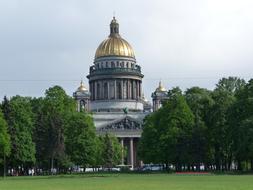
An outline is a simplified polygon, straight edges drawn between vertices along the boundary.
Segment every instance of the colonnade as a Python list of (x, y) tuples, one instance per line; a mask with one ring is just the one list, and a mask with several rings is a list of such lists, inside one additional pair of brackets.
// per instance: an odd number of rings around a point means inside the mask
[(121, 99), (132, 99), (137, 100), (135, 99), (140, 99), (142, 94), (141, 90), (142, 88), (142, 84), (141, 80), (129, 79), (114, 79), (109, 80), (103, 80), (91, 81), (89, 86), (90, 86), (91, 99), (92, 101), (97, 100), (102, 100)]
[[(124, 138), (120, 138), (120, 142), (122, 147), (121, 164), (122, 165), (130, 165), (131, 167), (131, 169), (133, 169), (140, 164), (140, 162), (137, 157), (137, 145), (139, 138), (126, 137)], [(126, 157), (125, 156), (125, 148), (128, 148)], [(124, 159), (126, 158), (126, 160)]]

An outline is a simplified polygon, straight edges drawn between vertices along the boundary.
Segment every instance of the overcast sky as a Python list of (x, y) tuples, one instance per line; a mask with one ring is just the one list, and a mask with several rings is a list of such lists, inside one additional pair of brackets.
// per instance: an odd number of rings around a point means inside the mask
[(196, 86), (213, 89), (219, 78), (229, 76), (237, 76), (246, 79), (253, 78), (253, 0), (247, 0), (121, 0), (0, 0), (0, 99), (5, 95), (12, 96), (17, 94), (27, 96), (42, 96), (47, 88), (54, 85), (61, 85), (70, 96), (76, 90), (82, 77), (88, 87), (86, 76), (93, 61), (96, 49), (101, 41), (109, 35), (109, 24), (115, 11), (117, 19), (120, 25), (120, 34), (131, 44), (134, 49), (138, 64), (141, 65), (144, 76), (143, 85), (146, 97), (150, 99), (150, 94), (157, 86), (160, 79), (167, 89), (177, 86), (184, 89)]

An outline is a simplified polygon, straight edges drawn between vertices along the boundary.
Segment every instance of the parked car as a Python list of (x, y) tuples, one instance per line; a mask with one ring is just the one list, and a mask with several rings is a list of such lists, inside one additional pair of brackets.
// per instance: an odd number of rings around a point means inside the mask
[(163, 170), (163, 166), (158, 164), (148, 164), (144, 165), (141, 169), (141, 171), (159, 171)]

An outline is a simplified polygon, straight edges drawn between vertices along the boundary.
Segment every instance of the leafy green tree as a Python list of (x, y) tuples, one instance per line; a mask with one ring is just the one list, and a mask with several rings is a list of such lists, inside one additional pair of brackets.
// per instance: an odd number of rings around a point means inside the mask
[(232, 106), (236, 100), (235, 94), (244, 86), (244, 81), (235, 77), (230, 77), (228, 78), (224, 78), (220, 80), (212, 94), (212, 96), (214, 103), (210, 111), (210, 122), (209, 131), (212, 138), (211, 142), (211, 146), (213, 146), (214, 152), (215, 165), (217, 170), (228, 170), (231, 166), (233, 155), (232, 147), (233, 145), (233, 140), (231, 126), (229, 125), (229, 121), (228, 114)]
[(70, 115), (65, 132), (66, 139), (65, 137), (66, 152), (69, 156), (72, 162), (77, 165), (85, 167), (92, 166), (96, 165), (96, 159), (97, 143), (96, 145), (97, 138), (95, 132), (95, 126), (94, 126), (92, 118), (89, 114), (81, 112), (75, 112)]
[(252, 147), (253, 142), (252, 135), (253, 127), (252, 129), (253, 123), (253, 81), (252, 79), (241, 89), (236, 94), (236, 100), (229, 112), (229, 120), (230, 130), (232, 131), (233, 147), (234, 158), (236, 161), (238, 166), (238, 170), (243, 170), (242, 163), (245, 162), (247, 163), (250, 160), (251, 170), (253, 170), (253, 151)]
[(231, 95), (235, 95), (235, 93), (243, 88), (244, 88), (244, 87), (246, 83), (244, 79), (241, 79), (237, 77), (230, 77), (226, 78), (223, 78), (219, 80), (218, 84), (216, 84), (216, 89), (218, 89), (222, 91), (226, 91), (230, 93)]
[(121, 145), (116, 137), (110, 134), (107, 134), (101, 138), (101, 139), (103, 143), (102, 156), (103, 161), (103, 165), (106, 167), (111, 168), (116, 165), (119, 164), (120, 164), (122, 154), (122, 150)]
[(47, 155), (50, 159), (51, 165), (51, 169), (55, 167), (54, 162), (55, 160), (59, 162), (60, 164), (62, 158), (66, 159), (65, 150), (65, 138), (64, 134), (65, 127), (67, 122), (68, 114), (75, 111), (75, 104), (74, 100), (67, 95), (63, 89), (59, 86), (54, 86), (54, 87), (47, 89), (45, 95), (43, 108), (44, 121), (43, 123), (45, 128), (46, 128), (45, 132), (45, 136), (47, 136)]
[(208, 127), (207, 129), (208, 121), (208, 111), (212, 105), (213, 101), (210, 94), (210, 91), (197, 87), (192, 87), (186, 91), (185, 95), (187, 102), (187, 103), (191, 109), (195, 117), (194, 118), (194, 127), (193, 125), (191, 144), (192, 160), (198, 171), (200, 170), (200, 167), (201, 163), (206, 163), (206, 167), (210, 162), (211, 164), (212, 157), (211, 150), (209, 145), (208, 134)]
[(9, 100), (5, 99), (2, 105), (3, 111), (6, 118), (5, 118), (8, 124), (8, 130), (10, 135), (11, 143), (11, 153), (9, 158), (11, 167), (18, 168), (18, 166), (24, 166), (24, 170), (34, 164), (35, 160), (35, 145), (32, 138), (34, 126), (33, 115), (30, 102), (30, 98), (15, 96)]
[(158, 140), (156, 139), (159, 139), (158, 127), (157, 127), (159, 123), (158, 116), (160, 115), (159, 110), (158, 111), (151, 114), (145, 117), (143, 122), (143, 126), (144, 130), (143, 130), (142, 134), (138, 147), (138, 152), (139, 156), (144, 162), (145, 163), (155, 163), (157, 164), (162, 163), (166, 163), (166, 160), (162, 159), (162, 157), (158, 155), (160, 154), (159, 145), (160, 145)]
[(47, 120), (45, 108), (45, 103), (44, 98), (33, 98), (31, 101), (32, 108), (34, 115), (34, 130), (33, 141), (35, 142), (36, 148), (36, 165), (38, 168), (47, 169), (48, 167), (48, 158), (49, 158), (48, 154), (48, 150), (49, 132), (48, 127), (46, 124)]
[(9, 99), (5, 96), (4, 95), (4, 99), (1, 105), (1, 107), (4, 117), (7, 122), (8, 123), (10, 119), (10, 112), (11, 112), (10, 108), (10, 104)]
[(7, 123), (6, 122), (3, 116), (1, 109), (0, 110), (0, 165), (2, 161), (4, 170), (3, 173), (4, 177), (6, 174), (6, 157), (9, 156), (10, 152), (10, 137), (7, 131), (8, 129)]
[[(169, 99), (164, 104), (157, 112), (146, 118), (144, 123), (143, 134), (140, 144), (141, 158), (145, 160), (158, 163), (166, 163), (166, 165), (172, 164), (176, 166), (176, 170), (181, 170), (182, 166), (186, 165), (191, 163), (190, 144), (191, 137), (194, 120), (194, 116), (186, 102), (185, 98), (179, 88), (175, 88), (169, 91)], [(158, 141), (153, 144), (151, 144), (155, 141)]]
[(167, 159), (167, 163), (171, 163), (176, 166), (176, 170), (180, 171), (183, 165), (189, 165), (191, 162), (191, 155), (189, 151), (190, 146), (190, 142), (193, 124), (194, 124), (194, 116), (192, 112), (186, 102), (185, 98), (178, 89), (172, 89), (169, 93), (169, 99), (166, 103), (161, 109), (161, 115), (159, 127), (160, 136), (159, 140), (161, 143), (161, 156)]
[(103, 155), (104, 153), (103, 154), (104, 150), (104, 142), (103, 138), (105, 137), (101, 136), (96, 136), (95, 141), (95, 150), (94, 161), (95, 161), (93, 165), (94, 169), (99, 168), (99, 167), (104, 165)]

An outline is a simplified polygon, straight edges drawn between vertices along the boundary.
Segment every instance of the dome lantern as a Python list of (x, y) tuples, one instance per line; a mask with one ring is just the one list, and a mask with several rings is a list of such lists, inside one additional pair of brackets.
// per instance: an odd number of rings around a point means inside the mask
[(113, 19), (110, 24), (110, 36), (116, 36), (120, 37), (119, 34), (119, 25), (116, 19), (115, 18), (114, 16)]

